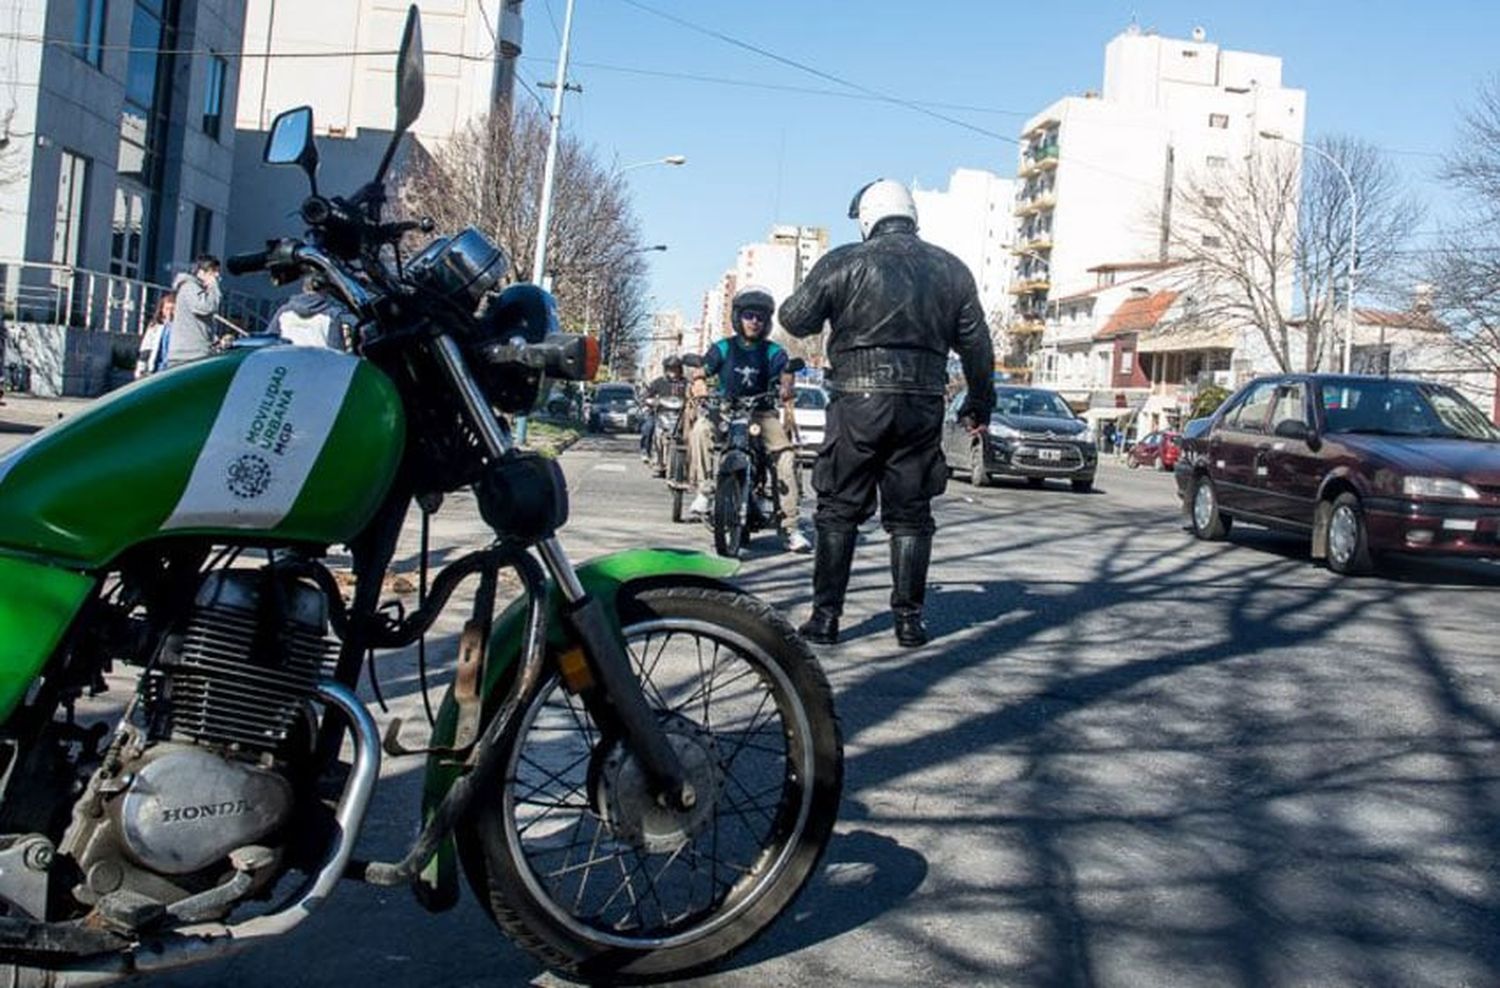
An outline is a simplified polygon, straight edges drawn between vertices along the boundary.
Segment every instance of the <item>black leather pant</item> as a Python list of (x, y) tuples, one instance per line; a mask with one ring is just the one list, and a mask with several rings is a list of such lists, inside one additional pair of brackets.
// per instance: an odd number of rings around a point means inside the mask
[(935, 530), (929, 502), (946, 489), (948, 471), (941, 447), (944, 401), (939, 396), (890, 393), (836, 393), (828, 409), (825, 439), (813, 469), (812, 483), (818, 497), (815, 521), (818, 528), (851, 532), (874, 514), (878, 495), (882, 526), (892, 535), (931, 535)]

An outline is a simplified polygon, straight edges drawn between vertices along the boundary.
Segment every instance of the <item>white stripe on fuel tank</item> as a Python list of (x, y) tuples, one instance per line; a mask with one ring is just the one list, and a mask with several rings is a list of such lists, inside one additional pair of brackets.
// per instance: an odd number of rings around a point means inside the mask
[(273, 345), (249, 354), (238, 367), (181, 498), (161, 528), (221, 527), (259, 529), (275, 527), (290, 512), (328, 439), (359, 363), (356, 358), (325, 349)]

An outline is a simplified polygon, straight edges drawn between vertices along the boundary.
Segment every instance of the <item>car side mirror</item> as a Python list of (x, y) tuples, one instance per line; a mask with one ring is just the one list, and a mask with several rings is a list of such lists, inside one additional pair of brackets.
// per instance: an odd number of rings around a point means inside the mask
[(1299, 441), (1311, 446), (1316, 445), (1316, 436), (1312, 429), (1303, 421), (1294, 419), (1287, 419), (1277, 423), (1273, 431), (1276, 437)]
[(316, 175), (319, 159), (313, 132), (313, 112), (310, 106), (302, 106), (280, 113), (273, 122), (263, 154), (263, 161), (268, 164), (293, 164), (301, 167), (307, 175), (314, 195), (316, 192)]

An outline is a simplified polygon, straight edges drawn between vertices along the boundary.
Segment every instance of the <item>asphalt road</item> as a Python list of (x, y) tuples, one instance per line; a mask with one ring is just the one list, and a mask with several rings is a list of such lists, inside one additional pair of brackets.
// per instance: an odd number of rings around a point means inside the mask
[[(1495, 659), (1500, 569), (1490, 564), (1407, 562), (1386, 577), (1346, 580), (1310, 562), (1299, 540), (1248, 529), (1215, 546), (1196, 542), (1183, 530), (1170, 477), (1105, 465), (1092, 495), (1008, 485), (979, 491), (955, 480), (943, 500), (928, 612), (935, 641), (915, 652), (896, 649), (886, 608), (886, 550), (878, 529), (861, 542), (845, 623), (854, 640), (820, 651), (836, 691), (846, 739), (847, 790), (825, 869), (782, 922), (703, 986), (979, 984), (994, 985), (1500, 985), (1499, 785), (1494, 768), (1500, 733), (1500, 670)], [(405, 893), (349, 884), (281, 945), (165, 979), (160, 984), (445, 985), (557, 983), (494, 930), (470, 896), (447, 915), (428, 916)], [(709, 548), (706, 529), (669, 523), (664, 488), (648, 478), (627, 439), (587, 440), (565, 455), (574, 515), (564, 539), (578, 558), (638, 543)], [(389, 763), (358, 853), (393, 858), (415, 831), (416, 765)], [(801, 620), (809, 598), (811, 558), (783, 556), (761, 535), (740, 581)], [(438, 516), (437, 545), (454, 547), (474, 537), (471, 503), (458, 497)], [(397, 663), (385, 685), (400, 711), (418, 710), (409, 664)]]

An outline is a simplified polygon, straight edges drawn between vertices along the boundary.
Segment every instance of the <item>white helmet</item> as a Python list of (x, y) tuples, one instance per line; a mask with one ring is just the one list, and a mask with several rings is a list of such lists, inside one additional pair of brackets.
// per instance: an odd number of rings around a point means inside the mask
[(917, 219), (916, 205), (910, 191), (901, 183), (886, 179), (880, 179), (866, 185), (857, 192), (851, 202), (848, 217), (858, 221), (862, 239), (867, 239), (876, 225), (882, 220), (894, 217), (909, 219), (915, 226)]

